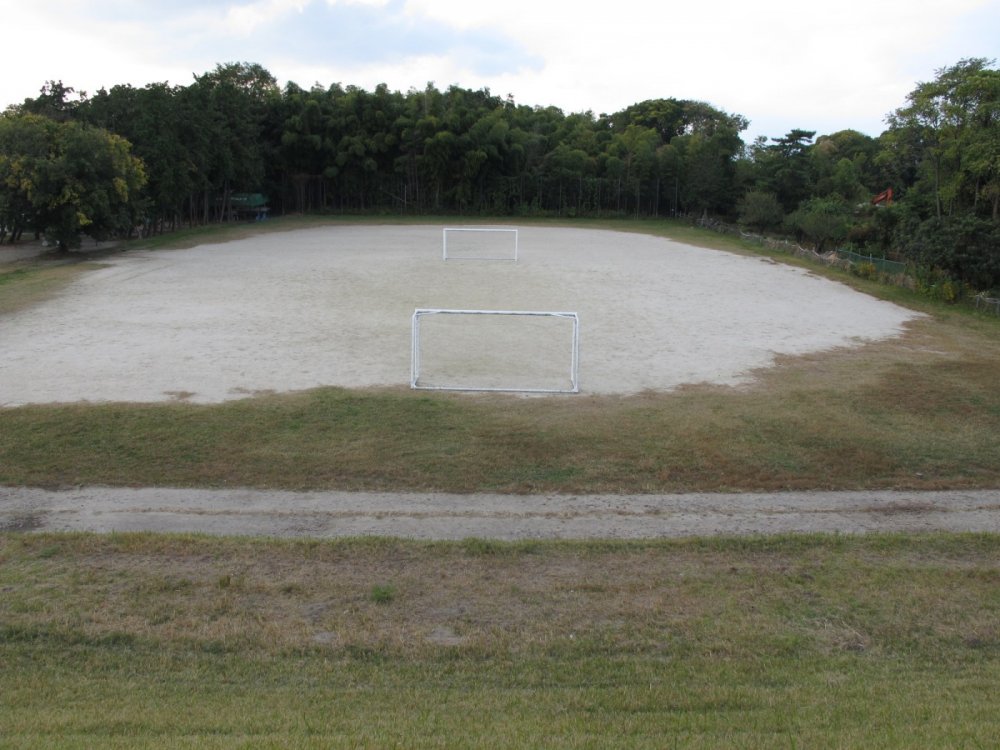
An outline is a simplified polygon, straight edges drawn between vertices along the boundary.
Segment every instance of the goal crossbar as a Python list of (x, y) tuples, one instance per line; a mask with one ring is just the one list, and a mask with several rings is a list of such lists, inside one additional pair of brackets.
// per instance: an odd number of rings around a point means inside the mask
[[(463, 227), (445, 227), (442, 232), (443, 238), (443, 260), (478, 260), (509, 261), (516, 262), (518, 258), (518, 230), (513, 228)], [(449, 254), (449, 245), (448, 241), (449, 233), (492, 234), (503, 234), (512, 235), (513, 241), (513, 248), (510, 254), (499, 254), (491, 250), (487, 255), (461, 255)]]
[[(482, 310), (470, 309), (417, 308), (412, 317), (411, 354), (411, 388), (423, 390), (503, 392), (537, 393), (579, 393), (579, 320), (577, 312), (542, 311)], [(433, 385), (419, 383), (421, 373), (420, 318), (428, 315), (514, 316), (531, 317), (546, 317), (571, 320), (572, 326), (568, 375), (568, 387), (493, 387), (474, 385)]]

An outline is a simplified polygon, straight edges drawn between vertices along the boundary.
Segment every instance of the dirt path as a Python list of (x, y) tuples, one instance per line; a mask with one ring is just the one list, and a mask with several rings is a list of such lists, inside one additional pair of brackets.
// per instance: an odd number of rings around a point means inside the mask
[(453, 540), (473, 537), (505, 540), (571, 538), (612, 538), (617, 539), (791, 533), (846, 533), (952, 531), (1000, 532), (1000, 490), (914, 492), (881, 491), (646, 495), (525, 496), (478, 494), (303, 492), (239, 490), (133, 489), (90, 487), (60, 490), (0, 486), (0, 531), (85, 531), (98, 533), (140, 531), (286, 537), (386, 536), (430, 540)]

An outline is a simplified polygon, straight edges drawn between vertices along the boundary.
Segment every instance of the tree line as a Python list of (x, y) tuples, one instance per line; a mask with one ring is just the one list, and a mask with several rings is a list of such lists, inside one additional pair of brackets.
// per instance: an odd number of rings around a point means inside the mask
[(745, 144), (746, 118), (699, 101), (668, 98), (643, 101), (614, 114), (566, 113), (555, 107), (529, 107), (482, 90), (428, 86), (403, 93), (379, 84), (372, 92), (352, 86), (281, 87), (260, 64), (226, 63), (182, 86), (158, 83), (139, 88), (121, 84), (89, 96), (51, 80), (34, 99), (9, 107), (0, 118), (0, 241), (16, 241), (24, 232), (43, 233), (68, 248), (84, 233), (96, 237), (133, 232), (158, 233), (189, 225), (228, 220), (239, 214), (234, 195), (262, 193), (275, 214), (319, 211), (502, 216), (720, 217), (766, 232), (793, 234), (821, 249), (843, 244), (920, 264), (980, 289), (1000, 288), (1000, 74), (992, 60), (968, 59), (938, 71), (935, 80), (918, 84), (901, 107), (886, 116), (887, 129), (876, 138), (851, 130), (822, 135), (802, 129)]

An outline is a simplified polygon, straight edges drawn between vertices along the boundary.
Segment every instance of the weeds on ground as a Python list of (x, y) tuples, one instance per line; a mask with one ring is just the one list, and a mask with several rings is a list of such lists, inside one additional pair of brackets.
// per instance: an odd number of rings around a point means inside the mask
[(391, 745), (450, 747), (609, 746), (771, 747), (798, 744), (845, 747), (990, 746), (1000, 733), (994, 695), (1000, 680), (1000, 540), (994, 535), (745, 538), (650, 542), (419, 543), (392, 540), (276, 541), (134, 535), (6, 535), (0, 536), (0, 694), (0, 744), (7, 746), (82, 746)]

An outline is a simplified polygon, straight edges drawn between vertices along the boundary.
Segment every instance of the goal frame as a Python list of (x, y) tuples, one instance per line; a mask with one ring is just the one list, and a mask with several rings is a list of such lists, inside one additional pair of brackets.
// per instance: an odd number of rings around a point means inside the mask
[[(444, 227), (442, 231), (442, 256), (444, 261), (454, 260), (487, 261), (496, 261), (517, 262), (519, 251), (519, 236), (517, 228), (477, 227)], [(480, 256), (448, 256), (448, 232), (489, 233), (512, 233), (514, 241), (513, 257), (496, 255)]]
[[(579, 394), (579, 318), (577, 312), (543, 311), (477, 310), (463, 309), (419, 308), (414, 310), (411, 322), (411, 389), (421, 390), (486, 392), (502, 392), (548, 394)], [(420, 371), (420, 318), (426, 315), (439, 315), (490, 315), (505, 316), (550, 317), (572, 320), (571, 349), (569, 368), (569, 388), (540, 388), (494, 387), (467, 385), (419, 385)]]

